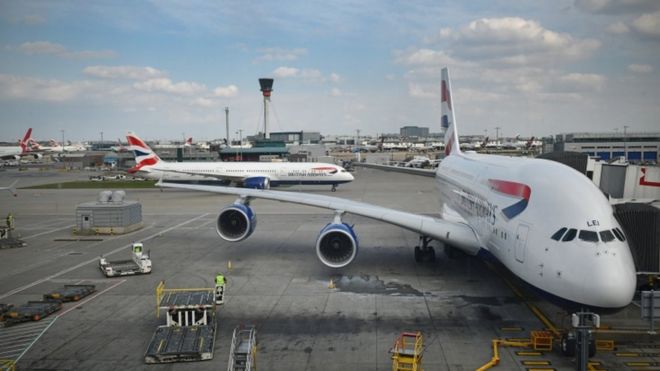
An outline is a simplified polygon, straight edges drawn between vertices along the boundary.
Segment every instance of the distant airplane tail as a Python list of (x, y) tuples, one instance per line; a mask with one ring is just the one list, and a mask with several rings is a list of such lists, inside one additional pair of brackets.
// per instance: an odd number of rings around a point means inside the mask
[(193, 139), (194, 138), (190, 137), (186, 140), (184, 145), (188, 146), (192, 145), (192, 141)]
[(31, 150), (29, 146), (31, 141), (33, 141), (31, 137), (32, 129), (33, 128), (29, 128), (24, 136), (24, 137), (19, 143), (20, 148), (21, 146), (22, 153), (26, 153), (31, 151), (29, 150)]
[(452, 103), (450, 83), (448, 70), (445, 66), (441, 72), (442, 81), (441, 82), (441, 111), (442, 117), (441, 124), (444, 131), (445, 145), (445, 155), (447, 156), (461, 153), (460, 152), (460, 147), (458, 139), (458, 135)]
[(129, 149), (133, 151), (135, 156), (136, 165), (132, 168), (128, 170), (128, 173), (132, 174), (142, 170), (146, 170), (160, 162), (161, 160), (151, 148), (143, 141), (133, 133), (129, 132), (126, 137), (129, 145)]

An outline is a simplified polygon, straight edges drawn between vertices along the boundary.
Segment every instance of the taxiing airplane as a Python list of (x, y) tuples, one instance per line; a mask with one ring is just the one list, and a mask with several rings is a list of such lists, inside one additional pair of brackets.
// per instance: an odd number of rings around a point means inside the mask
[(345, 267), (354, 260), (358, 252), (358, 238), (354, 228), (341, 220), (343, 213), (350, 213), (389, 223), (419, 233), (421, 244), (414, 251), (416, 260), (432, 259), (436, 254), (428, 242), (435, 240), (444, 243), (448, 252), (458, 249), (468, 254), (496, 260), (518, 277), (550, 300), (569, 310), (589, 309), (603, 312), (618, 310), (630, 304), (636, 289), (636, 271), (626, 237), (614, 216), (612, 207), (601, 191), (584, 175), (563, 164), (547, 160), (480, 154), (460, 151), (448, 72), (444, 67), (441, 85), (442, 126), (445, 131), (445, 157), (435, 172), (441, 218), (399, 211), (370, 204), (323, 195), (200, 185), (185, 185), (160, 182), (161, 186), (227, 194), (239, 196), (235, 202), (220, 212), (216, 225), (218, 235), (228, 241), (239, 241), (249, 237), (256, 227), (256, 215), (250, 206), (251, 200), (259, 198), (300, 204), (335, 210), (334, 220), (322, 228), (316, 243), (316, 253), (323, 264), (335, 268)]
[(267, 188), (283, 185), (331, 185), (331, 191), (335, 191), (338, 184), (351, 182), (354, 178), (350, 173), (340, 166), (325, 163), (261, 162), (180, 162), (174, 163), (163, 161), (139, 138), (135, 134), (129, 133), (127, 137), (129, 148), (134, 151), (136, 159), (136, 166), (128, 170), (129, 173), (155, 180), (188, 181), (207, 181), (212, 180), (230, 182), (246, 188), (269, 189)]
[(81, 143), (76, 144), (62, 145), (58, 143), (53, 139), (49, 140), (49, 146), (42, 146), (34, 139), (30, 138), (29, 143), (32, 150), (37, 151), (41, 151), (49, 153), (60, 153), (79, 152), (86, 151), (87, 148)]
[(31, 157), (34, 159), (38, 159), (43, 158), (41, 154), (37, 152), (33, 152), (30, 147), (32, 128), (29, 128), (26, 133), (23, 139), (19, 141), (19, 146), (4, 147), (0, 147), (0, 159), (7, 161), (14, 160), (19, 160), (24, 157)]

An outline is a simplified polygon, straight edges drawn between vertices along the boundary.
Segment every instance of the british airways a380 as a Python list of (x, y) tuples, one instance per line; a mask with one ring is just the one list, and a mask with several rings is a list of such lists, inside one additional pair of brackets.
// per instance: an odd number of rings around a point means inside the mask
[(343, 213), (350, 213), (389, 223), (419, 233), (422, 245), (415, 247), (415, 259), (420, 260), (435, 254), (428, 242), (435, 240), (471, 255), (495, 258), (511, 272), (553, 301), (568, 309), (586, 308), (598, 311), (613, 311), (627, 306), (632, 300), (636, 287), (636, 271), (627, 241), (607, 199), (588, 178), (569, 167), (549, 160), (486, 155), (460, 151), (448, 72), (444, 67), (441, 84), (442, 126), (445, 131), (445, 157), (438, 167), (435, 174), (440, 204), (440, 218), (399, 211), (370, 204), (323, 195), (228, 187), (174, 184), (160, 181), (161, 186), (228, 194), (238, 196), (235, 202), (221, 211), (216, 224), (218, 235), (228, 241), (240, 241), (250, 236), (256, 225), (256, 215), (250, 206), (251, 200), (260, 198), (313, 206), (334, 210), (335, 218), (320, 230), (316, 243), (316, 253), (323, 264), (336, 269), (351, 264), (358, 252), (358, 237), (354, 228), (341, 220)]
[(133, 133), (128, 133), (127, 138), (129, 144), (128, 148), (134, 152), (136, 165), (127, 172), (138, 175), (148, 179), (176, 181), (207, 181), (211, 180), (226, 181), (245, 188), (266, 189), (283, 185), (330, 185), (333, 193), (336, 189), (337, 185), (350, 182), (354, 179), (353, 175), (342, 167), (333, 164), (302, 162), (298, 163), (286, 162), (167, 162), (160, 159), (147, 144)]

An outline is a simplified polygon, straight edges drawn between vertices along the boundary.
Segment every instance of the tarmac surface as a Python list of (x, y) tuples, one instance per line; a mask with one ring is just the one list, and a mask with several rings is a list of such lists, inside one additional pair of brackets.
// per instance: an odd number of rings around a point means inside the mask
[[(98, 292), (77, 303), (68, 303), (33, 331), (36, 322), (0, 329), (0, 358), (17, 359), (18, 370), (193, 370), (226, 369), (232, 332), (238, 324), (257, 325), (257, 370), (392, 370), (390, 350), (401, 331), (421, 331), (424, 337), (424, 370), (474, 370), (490, 360), (492, 338), (521, 338), (544, 326), (490, 267), (478, 259), (464, 256), (452, 259), (436, 248), (437, 263), (417, 264), (413, 258), (413, 247), (419, 242), (416, 234), (390, 225), (347, 214), (342, 220), (355, 225), (361, 248), (354, 263), (340, 270), (325, 267), (316, 256), (314, 246), (320, 229), (333, 218), (328, 210), (262, 200), (251, 201), (259, 223), (253, 235), (243, 241), (232, 244), (221, 239), (214, 230), (217, 215), (234, 197), (177, 190), (127, 190), (127, 199), (142, 202), (144, 229), (125, 235), (97, 236), (95, 241), (72, 241), (76, 204), (96, 200), (99, 190), (18, 190), (18, 198), (0, 191), (0, 216), (13, 212), (17, 231), (27, 243), (27, 247), (0, 250), (0, 302), (17, 304), (40, 299), (43, 294), (64, 284), (95, 283)], [(209, 361), (146, 366), (143, 355), (157, 326), (164, 324), (164, 316), (156, 317), (155, 287), (163, 279), (168, 288), (214, 287), (213, 276), (220, 270), (229, 278), (225, 304), (218, 309), (218, 328), (213, 359)], [(436, 214), (438, 207), (433, 179), (368, 169), (357, 169), (355, 181), (331, 193), (328, 186), (292, 187), (284, 190), (325, 194), (423, 214)], [(152, 274), (105, 279), (96, 262), (101, 253), (111, 260), (129, 259), (131, 242), (143, 241), (153, 260)], [(528, 361), (541, 362), (540, 369), (574, 370), (574, 360), (561, 356), (556, 350), (533, 356), (517, 355), (517, 348), (501, 348), (498, 370), (529, 370)], [(0, 187), (20, 177), (19, 186), (89, 178), (89, 173), (0, 170)], [(623, 361), (606, 354), (603, 369), (625, 369)], [(623, 316), (628, 324), (636, 319), (634, 308)], [(540, 302), (548, 311), (557, 314), (559, 309)], [(652, 352), (645, 360), (654, 361), (660, 354)], [(328, 288), (331, 279), (336, 287)]]

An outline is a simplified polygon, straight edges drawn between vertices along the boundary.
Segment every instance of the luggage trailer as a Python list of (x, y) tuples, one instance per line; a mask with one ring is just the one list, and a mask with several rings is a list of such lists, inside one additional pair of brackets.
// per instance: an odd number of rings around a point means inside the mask
[(156, 288), (157, 306), (157, 317), (160, 318), (160, 311), (165, 313), (165, 325), (158, 326), (149, 344), (145, 356), (145, 362), (149, 364), (208, 360), (212, 359), (216, 332), (216, 311), (215, 288), (166, 289), (163, 281)]

